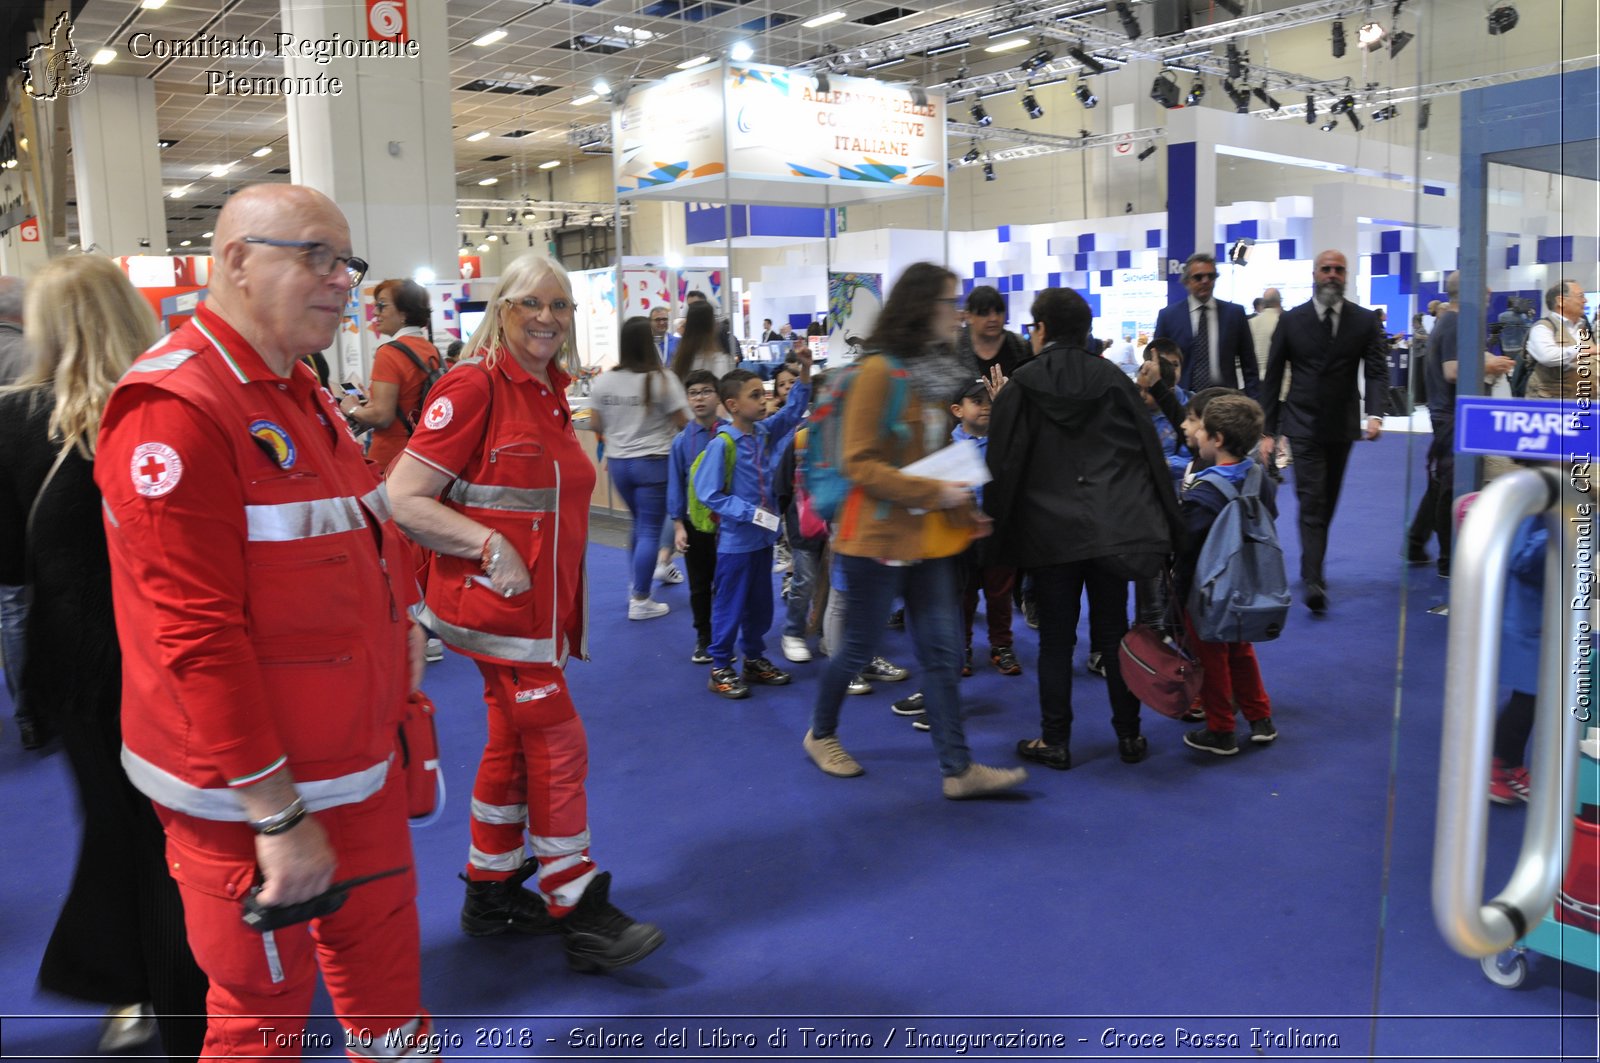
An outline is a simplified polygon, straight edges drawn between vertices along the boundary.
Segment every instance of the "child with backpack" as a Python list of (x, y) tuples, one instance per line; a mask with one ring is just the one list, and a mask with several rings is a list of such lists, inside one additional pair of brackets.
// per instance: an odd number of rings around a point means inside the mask
[(704, 531), (690, 523), (688, 477), (691, 466), (727, 422), (718, 417), (720, 400), (717, 377), (708, 370), (694, 370), (688, 374), (685, 383), (691, 419), (674, 440), (668, 456), (667, 515), (673, 523), (676, 550), (683, 555), (687, 572), (696, 641), (690, 660), (697, 664), (710, 664), (712, 586), (716, 570), (716, 527)]
[[(749, 683), (784, 686), (792, 677), (765, 658), (765, 637), (773, 619), (772, 557), (781, 522), (777, 493), (778, 466), (783, 456), (782, 440), (803, 418), (810, 395), (810, 358), (803, 354), (801, 374), (782, 409), (768, 418), (764, 383), (754, 372), (736, 369), (723, 376), (717, 387), (731, 423), (721, 428), (690, 470), (691, 490), (699, 502), (717, 516), (717, 569), (713, 589), (710, 653), (712, 670), (707, 689), (730, 700), (749, 697)], [(735, 638), (746, 657), (742, 676), (732, 667)]]
[[(1275, 628), (1258, 629), (1253, 619), (1229, 615), (1231, 604), (1253, 597), (1248, 591), (1273, 591), (1272, 583), (1286, 584), (1272, 520), (1276, 517), (1275, 484), (1250, 456), (1259, 442), (1265, 419), (1256, 402), (1242, 395), (1225, 394), (1211, 398), (1190, 438), (1200, 458), (1209, 463), (1179, 500), (1188, 536), (1187, 548), (1178, 557), (1178, 591), (1189, 603), (1184, 616), (1191, 646), (1205, 671), (1200, 695), (1206, 726), (1183, 736), (1187, 746), (1218, 756), (1236, 755), (1235, 705), (1249, 723), (1251, 743), (1264, 746), (1276, 740), (1277, 732), (1250, 637), (1213, 641), (1220, 629), (1255, 638), (1276, 637)], [(1255, 520), (1251, 530), (1261, 536), (1270, 533), (1271, 549), (1262, 556), (1233, 553), (1229, 580), (1214, 578), (1218, 555), (1229, 548), (1229, 527), (1216, 529), (1217, 541), (1205, 547), (1228, 507), (1243, 507)], [(1239, 561), (1261, 561), (1262, 587), (1242, 586), (1253, 566)], [(1231, 513), (1231, 534), (1236, 541), (1242, 536), (1236, 524), (1244, 515)], [(1287, 593), (1283, 594), (1282, 610), (1287, 613)]]

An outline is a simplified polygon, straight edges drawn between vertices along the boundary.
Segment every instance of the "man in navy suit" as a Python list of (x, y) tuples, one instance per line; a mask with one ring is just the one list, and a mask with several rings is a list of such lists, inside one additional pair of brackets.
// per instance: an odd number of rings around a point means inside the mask
[[(1344, 300), (1348, 262), (1340, 251), (1326, 250), (1314, 262), (1314, 299), (1283, 314), (1272, 339), (1260, 400), (1265, 414), (1265, 432), (1261, 446), (1262, 461), (1269, 461), (1277, 434), (1287, 436), (1293, 451), (1301, 551), (1301, 572), (1307, 605), (1316, 616), (1325, 613), (1328, 603), (1324, 571), (1327, 537), (1353, 442), (1359, 438), (1375, 441), (1380, 435), (1389, 379), (1386, 338), (1373, 311)], [(1285, 371), (1291, 369), (1288, 393), (1279, 400)], [(1364, 423), (1362, 417), (1363, 397), (1358, 388), (1358, 374), (1365, 376)]]
[(652, 308), (650, 315), (650, 322), (654, 341), (663, 363), (670, 365), (672, 358), (676, 353), (679, 337), (669, 334), (669, 311), (665, 305)]
[(1218, 269), (1213, 255), (1197, 252), (1186, 261), (1183, 282), (1190, 294), (1186, 299), (1167, 306), (1158, 316), (1153, 338), (1171, 339), (1181, 347), (1185, 355), (1178, 386), (1191, 394), (1210, 386), (1220, 386), (1241, 390), (1254, 399), (1258, 392), (1258, 369), (1248, 322), (1243, 306), (1212, 298)]

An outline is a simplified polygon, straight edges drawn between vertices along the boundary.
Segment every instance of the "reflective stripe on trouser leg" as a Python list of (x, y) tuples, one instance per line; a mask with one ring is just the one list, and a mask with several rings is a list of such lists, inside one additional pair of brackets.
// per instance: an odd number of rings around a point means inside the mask
[(507, 879), (524, 864), (524, 831), (526, 820), (526, 766), (521, 742), (508, 707), (515, 704), (516, 687), (509, 667), (477, 661), (483, 678), (488, 734), (474, 783), (471, 812), (468, 878), (476, 882)]
[(425, 1060), (441, 1058), (442, 1039), (434, 1028), (430, 1015), (425, 1012), (402, 1025), (377, 1035), (349, 1033), (346, 1039), (346, 1056), (353, 1060), (386, 1061)]

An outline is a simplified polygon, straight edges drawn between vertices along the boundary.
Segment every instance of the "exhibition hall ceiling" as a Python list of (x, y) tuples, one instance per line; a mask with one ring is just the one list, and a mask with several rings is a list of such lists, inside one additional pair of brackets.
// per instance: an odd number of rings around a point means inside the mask
[[(1072, 50), (1105, 60), (1109, 71), (1091, 85), (1116, 76), (1117, 59), (1156, 58), (1205, 70), (1225, 68), (1228, 44), (1249, 53), (1255, 76), (1291, 103), (1304, 98), (1288, 88), (1349, 75), (1350, 62), (1335, 63), (1330, 54), (1330, 25), (1342, 15), (1349, 55), (1361, 57), (1358, 76), (1419, 85), (1418, 65), (1394, 63), (1379, 44), (1369, 64), (1356, 36), (1366, 20), (1420, 27), (1415, 12), (1391, 14), (1407, 5), (1365, 0), (1128, 0), (1127, 4), (1053, 0), (995, 5), (952, 0), (476, 0), (447, 0), (449, 75), (458, 184), (466, 195), (483, 195), (476, 182), (497, 177), (502, 188), (518, 186), (543, 163), (583, 161), (567, 136), (571, 129), (607, 121), (608, 104), (592, 96), (597, 78), (616, 86), (659, 79), (701, 58), (715, 62), (740, 40), (751, 43), (754, 62), (832, 69), (910, 83), (972, 90), (1016, 80), (1020, 65), (1044, 52), (1050, 76), (1074, 79), (1081, 67)], [(175, 239), (234, 188), (260, 180), (287, 181), (287, 126), (282, 97), (207, 94), (207, 72), (221, 65), (241, 77), (281, 76), (281, 59), (139, 58), (127, 45), (136, 32), (171, 41), (197, 36), (271, 41), (282, 25), (279, 0), (170, 0), (152, 9), (149, 0), (88, 0), (75, 15), (76, 47), (86, 55), (110, 47), (118, 55), (97, 71), (150, 78), (155, 85), (164, 185), (192, 189), (182, 200), (168, 200), (169, 228)], [(1485, 12), (1501, 4), (1461, 0), (1444, 5), (1461, 17), (1434, 21), (1429, 53), (1443, 54), (1441, 35), (1460, 35), (1473, 52), (1482, 51)], [(1188, 19), (1188, 31), (1157, 36), (1157, 18)], [(1218, 76), (1209, 79), (1208, 105), (1230, 105)], [(1563, 0), (1524, 0), (1521, 9), (1560, 10)], [(1540, 30), (1524, 13), (1520, 34), (1530, 46)], [(1000, 125), (1026, 125), (1020, 110), (1008, 105)], [(1507, 72), (1527, 66), (1521, 54), (1498, 59)], [(1595, 52), (1581, 40), (1561, 56)], [(1418, 0), (1414, 8), (1437, 11), (1441, 0)], [(1186, 90), (1194, 75), (1178, 72)]]

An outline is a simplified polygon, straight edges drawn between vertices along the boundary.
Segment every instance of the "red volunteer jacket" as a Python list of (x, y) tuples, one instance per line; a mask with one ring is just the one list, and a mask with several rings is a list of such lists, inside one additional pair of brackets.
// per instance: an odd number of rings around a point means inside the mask
[(490, 370), (475, 360), (454, 367), (430, 392), (428, 406), (406, 452), (454, 479), (441, 498), (442, 503), (503, 534), (527, 564), (533, 581), (529, 592), (506, 599), (491, 588), (481, 572), (480, 559), (431, 555), (423, 622), (449, 645), (472, 657), (490, 662), (563, 664), (571, 653), (587, 658), (586, 550), (588, 514), (597, 472), (574, 432), (565, 390), (570, 378), (552, 363), (549, 370), (553, 391), (534, 379), (507, 355)]
[(382, 787), (407, 692), (407, 608), (417, 600), (405, 543), (390, 517), (386, 498), (331, 400), (304, 363), (280, 379), (234, 330), (202, 304), (195, 318), (141, 357), (118, 385), (107, 407), (98, 444), (95, 477), (103, 494), (117, 625), (123, 652), (123, 764), (135, 786), (163, 807), (206, 819), (242, 821), (246, 815), (231, 788), (252, 784), (288, 766), (309, 809), (362, 801)]

